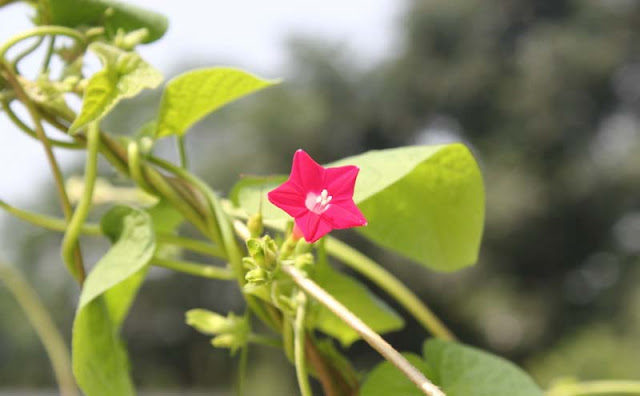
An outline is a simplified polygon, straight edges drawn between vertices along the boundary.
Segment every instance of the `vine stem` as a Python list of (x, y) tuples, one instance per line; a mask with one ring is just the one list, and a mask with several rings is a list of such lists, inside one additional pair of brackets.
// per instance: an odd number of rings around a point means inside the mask
[[(3, 58), (4, 52), (0, 51), (0, 68), (4, 69), (6, 78), (8, 82), (12, 87), (17, 97), (26, 107), (35, 125), (35, 130), (37, 135), (43, 146), (55, 183), (59, 198), (65, 218), (70, 220), (72, 215), (72, 208), (65, 189), (61, 171), (43, 127), (39, 113), (19, 82), (13, 71)], [(74, 266), (73, 275), (82, 283), (85, 276), (84, 266), (80, 249), (77, 243), (73, 250)]]
[(592, 381), (577, 383), (560, 384), (553, 387), (546, 393), (546, 396), (582, 396), (608, 394), (617, 394), (640, 395), (640, 381), (603, 380), (601, 381)]
[(281, 268), (299, 287), (326, 307), (358, 333), (365, 341), (395, 366), (421, 390), (424, 395), (431, 396), (446, 396), (441, 390), (429, 380), (403, 356), (354, 314), (332, 296), (310, 279), (305, 276), (301, 271), (290, 265), (283, 265)]
[(152, 258), (151, 264), (157, 266), (192, 275), (210, 279), (229, 280), (235, 279), (235, 273), (227, 268), (223, 268), (181, 260), (175, 260), (159, 258)]
[(325, 244), (327, 253), (359, 272), (384, 290), (403, 306), (408, 311), (432, 334), (436, 337), (441, 339), (450, 341), (455, 340), (455, 336), (443, 323), (405, 284), (401, 282), (377, 263), (358, 251), (346, 244), (332, 237), (327, 237)]
[(95, 182), (97, 175), (97, 171), (98, 151), (100, 142), (99, 129), (97, 122), (89, 124), (87, 132), (87, 155), (84, 180), (84, 189), (75, 211), (72, 216), (62, 242), (62, 255), (65, 262), (81, 285), (85, 278), (84, 270), (80, 272), (78, 268), (74, 268), (74, 260), (73, 253), (77, 244), (81, 230), (91, 208)]
[(301, 394), (301, 396), (313, 396), (310, 385), (306, 366), (305, 347), (305, 329), (306, 303), (307, 302), (305, 293), (299, 292), (296, 298), (297, 305), (294, 328), (294, 358), (297, 378)]
[(16, 35), (12, 37), (0, 46), (0, 58), (4, 58), (7, 51), (14, 45), (24, 40), (34, 36), (57, 35), (62, 35), (70, 37), (81, 42), (85, 42), (85, 36), (76, 30), (60, 26), (39, 26)]
[(10, 266), (0, 262), (0, 278), (5, 284), (20, 306), (43, 344), (50, 360), (61, 396), (79, 396), (71, 369), (71, 359), (69, 355), (69, 350), (64, 340), (37, 294), (26, 281), (19, 272)]
[[(177, 246), (181, 248), (213, 257), (222, 258), (226, 258), (225, 254), (219, 247), (207, 242), (170, 234), (159, 233), (155, 235), (159, 242)], [(11, 206), (0, 199), (0, 207), (17, 218), (37, 226), (54, 231), (63, 232), (67, 231), (67, 222), (63, 219), (53, 217), (27, 211)], [(93, 236), (103, 236), (100, 225), (92, 223), (84, 223), (80, 229), (81, 234)]]
[(186, 140), (184, 135), (177, 135), (176, 138), (176, 142), (178, 150), (180, 165), (183, 169), (188, 169), (189, 163), (187, 154), (186, 149)]

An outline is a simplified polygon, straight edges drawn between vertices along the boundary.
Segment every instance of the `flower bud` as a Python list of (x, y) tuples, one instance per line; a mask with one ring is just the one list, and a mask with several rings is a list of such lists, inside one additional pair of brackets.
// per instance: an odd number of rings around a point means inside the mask
[(264, 269), (260, 267), (256, 267), (256, 268), (249, 271), (245, 276), (246, 281), (250, 283), (259, 284), (263, 284), (271, 280), (271, 276), (269, 272)]
[(186, 312), (186, 323), (202, 333), (211, 335), (232, 332), (242, 328), (243, 326), (244, 319), (231, 313), (226, 317), (214, 312), (202, 309), (193, 309)]
[(247, 224), (247, 228), (249, 229), (251, 237), (259, 237), (264, 232), (263, 219), (261, 213), (256, 213), (248, 219)]

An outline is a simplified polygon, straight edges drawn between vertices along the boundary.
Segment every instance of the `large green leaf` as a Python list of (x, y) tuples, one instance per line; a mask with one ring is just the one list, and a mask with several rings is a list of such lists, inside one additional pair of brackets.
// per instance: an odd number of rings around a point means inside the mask
[[(375, 331), (381, 334), (400, 329), (404, 326), (404, 319), (384, 302), (371, 293), (366, 287), (356, 280), (332, 269), (326, 260), (325, 254), (319, 254), (313, 277), (317, 284), (323, 288)], [(345, 348), (360, 338), (359, 334), (327, 308), (321, 305), (316, 305), (317, 310), (310, 316), (311, 324), (323, 332), (338, 339)]]
[(428, 366), (432, 369), (433, 381), (449, 396), (542, 396), (543, 392), (526, 373), (510, 362), (499, 357), (477, 349), (452, 342), (433, 339), (427, 341), (424, 345), (424, 353)]
[[(360, 389), (359, 396), (422, 396), (425, 394), (418, 389), (416, 385), (412, 382), (398, 369), (388, 361), (384, 361), (376, 366), (367, 376)], [(426, 363), (420, 356), (410, 353), (403, 353), (403, 356), (415, 367), (428, 377), (430, 369)], [(475, 395), (473, 392), (465, 396)]]
[(104, 26), (108, 36), (112, 38), (119, 29), (129, 32), (140, 29), (146, 28), (148, 32), (145, 42), (151, 42), (160, 38), (166, 32), (168, 24), (167, 20), (163, 15), (119, 1), (103, 0), (48, 0), (49, 20), (45, 17), (45, 22), (55, 25), (60, 25), (74, 28), (80, 26)]
[(88, 47), (99, 56), (104, 66), (102, 70), (96, 73), (89, 79), (83, 99), (83, 104), (80, 113), (69, 128), (69, 132), (73, 134), (90, 123), (102, 119), (122, 99), (133, 97), (138, 94), (141, 90), (155, 88), (161, 83), (163, 78), (161, 73), (147, 63), (135, 52), (128, 52), (104, 43), (96, 42)]
[[(432, 146), (415, 146), (369, 152), (326, 165), (328, 166), (355, 165), (361, 167), (353, 197), (370, 224), (357, 230), (375, 242), (436, 270), (451, 271), (471, 265), (476, 261), (482, 234), (484, 218), (484, 189), (481, 174), (471, 152), (462, 144)], [(272, 178), (261, 181), (257, 178), (243, 180), (234, 190), (233, 201), (249, 214), (262, 210), (265, 221), (277, 224), (289, 219), (287, 214), (270, 204), (265, 194), (279, 184)]]
[(87, 396), (134, 395), (135, 391), (129, 377), (127, 355), (118, 335), (119, 329), (142, 281), (148, 265), (155, 251), (155, 238), (149, 215), (143, 211), (125, 206), (116, 206), (105, 214), (101, 222), (102, 232), (112, 240), (113, 246), (97, 263), (85, 281), (73, 326), (73, 371), (80, 387)]
[(215, 67), (190, 71), (177, 76), (167, 83), (163, 95), (159, 111), (159, 116), (157, 136), (162, 137), (173, 134), (182, 135), (186, 133), (187, 129), (206, 115), (231, 102), (249, 94), (277, 83), (275, 80), (266, 80), (238, 69), (226, 67)]

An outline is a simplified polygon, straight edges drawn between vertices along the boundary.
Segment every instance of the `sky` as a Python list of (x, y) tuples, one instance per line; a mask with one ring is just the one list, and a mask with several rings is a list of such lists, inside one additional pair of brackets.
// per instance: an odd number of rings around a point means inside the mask
[[(326, 0), (320, 1), (274, 0), (266, 2), (256, 0), (210, 1), (138, 0), (129, 2), (159, 12), (169, 17), (169, 30), (162, 39), (150, 45), (139, 47), (139, 51), (146, 60), (165, 74), (172, 72), (185, 59), (191, 58), (224, 60), (224, 65), (238, 66), (266, 77), (281, 77), (287, 80), (285, 39), (293, 33), (345, 44), (361, 62), (382, 60), (394, 47), (394, 24), (403, 2), (395, 0)], [(39, 143), (14, 129), (5, 115), (0, 111), (0, 199), (24, 207), (39, 200), (32, 195), (41, 189), (35, 187), (50, 177), (43, 150)], [(0, 43), (31, 26), (29, 19), (31, 11), (21, 4), (0, 8)], [(71, 164), (82, 159), (82, 154), (56, 149), (56, 154), (66, 175)]]

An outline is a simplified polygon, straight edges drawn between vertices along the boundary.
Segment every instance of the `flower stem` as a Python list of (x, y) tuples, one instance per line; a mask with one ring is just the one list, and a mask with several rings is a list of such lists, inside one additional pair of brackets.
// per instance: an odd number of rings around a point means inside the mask
[(405, 358), (379, 335), (369, 327), (360, 319), (332, 296), (297, 269), (290, 265), (283, 265), (281, 268), (300, 288), (330, 310), (347, 324), (354, 330), (371, 346), (395, 366), (420, 389), (423, 394), (430, 396), (444, 396), (443, 392), (429, 380)]
[(332, 237), (327, 237), (325, 246), (328, 253), (362, 274), (388, 293), (406, 309), (434, 336), (446, 340), (455, 340), (455, 336), (440, 320), (410, 289), (377, 263), (355, 249), (344, 243)]
[(546, 396), (577, 396), (615, 394), (640, 395), (640, 381), (602, 380), (604, 381), (591, 381), (579, 383), (565, 383), (554, 386), (546, 393)]
[(152, 259), (151, 264), (156, 266), (174, 270), (175, 271), (190, 274), (196, 276), (212, 279), (229, 280), (235, 279), (235, 275), (233, 271), (229, 269), (191, 262), (187, 261), (166, 259), (156, 257)]
[(58, 385), (61, 396), (79, 396), (71, 369), (71, 360), (68, 349), (63, 338), (58, 330), (39, 297), (17, 270), (8, 265), (0, 262), (0, 278), (5, 284), (25, 313), (28, 319), (44, 346), (51, 363)]
[(301, 394), (301, 396), (313, 396), (310, 386), (306, 367), (305, 346), (305, 335), (306, 295), (300, 291), (296, 298), (298, 305), (296, 310), (296, 314), (294, 328), (294, 357), (296, 370), (296, 374)]

